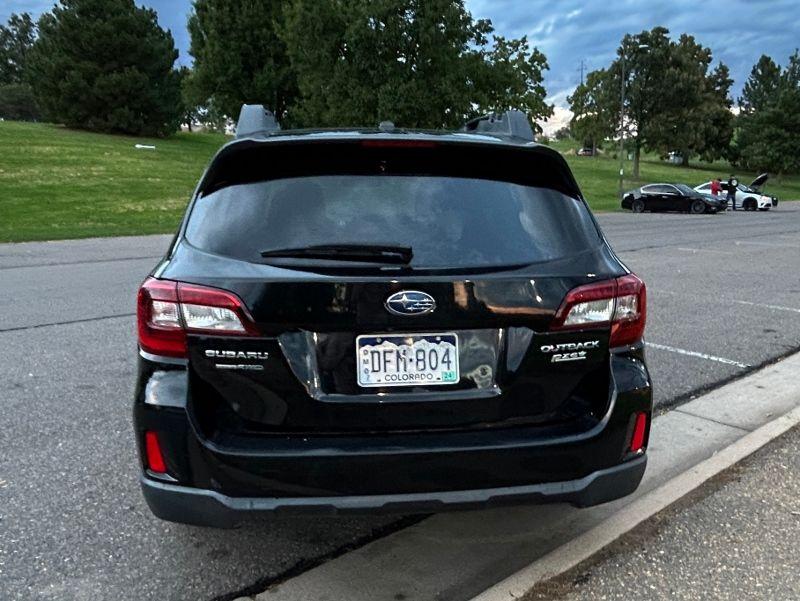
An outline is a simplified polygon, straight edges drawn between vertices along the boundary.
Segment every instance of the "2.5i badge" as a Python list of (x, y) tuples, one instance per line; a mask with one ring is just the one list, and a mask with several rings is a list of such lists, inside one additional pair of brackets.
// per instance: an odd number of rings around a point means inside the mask
[(543, 354), (552, 354), (551, 359), (551, 363), (586, 360), (587, 356), (587, 351), (599, 348), (600, 340), (593, 340), (593, 341), (553, 344), (555, 345), (543, 345), (539, 348)]

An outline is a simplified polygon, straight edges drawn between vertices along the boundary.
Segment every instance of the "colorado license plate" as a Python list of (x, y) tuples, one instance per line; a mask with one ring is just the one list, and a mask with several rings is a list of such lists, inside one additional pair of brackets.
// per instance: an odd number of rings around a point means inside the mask
[(458, 358), (458, 339), (455, 333), (440, 333), (436, 334), (360, 335), (356, 340), (358, 385), (364, 387), (410, 386), (455, 384), (460, 380)]

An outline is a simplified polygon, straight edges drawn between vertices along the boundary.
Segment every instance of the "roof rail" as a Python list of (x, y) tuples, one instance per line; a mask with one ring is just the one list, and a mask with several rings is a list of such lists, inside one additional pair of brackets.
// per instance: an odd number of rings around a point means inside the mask
[(478, 117), (467, 122), (463, 127), (463, 131), (481, 133), (510, 136), (531, 141), (534, 141), (534, 134), (527, 116), (523, 111), (512, 109), (501, 113), (491, 113)]
[(260, 104), (243, 104), (240, 113), (236, 128), (236, 138), (243, 138), (258, 133), (279, 131), (281, 128), (273, 113)]

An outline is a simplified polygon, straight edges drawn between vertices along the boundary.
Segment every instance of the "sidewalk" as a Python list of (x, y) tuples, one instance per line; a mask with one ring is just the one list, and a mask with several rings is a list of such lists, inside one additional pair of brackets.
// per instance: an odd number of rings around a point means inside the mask
[(709, 482), (675, 506), (649, 520), (614, 544), (589, 565), (583, 565), (549, 582), (541, 584), (523, 598), (528, 601), (557, 599), (567, 601), (587, 600), (674, 599), (800, 599), (800, 428), (796, 427), (749, 458)]

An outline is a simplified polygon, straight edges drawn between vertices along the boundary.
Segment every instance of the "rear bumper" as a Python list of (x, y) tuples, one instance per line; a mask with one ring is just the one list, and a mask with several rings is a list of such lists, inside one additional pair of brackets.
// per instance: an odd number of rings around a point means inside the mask
[(322, 497), (230, 497), (211, 490), (193, 488), (155, 481), (142, 475), (141, 483), (145, 499), (152, 512), (158, 517), (166, 520), (202, 526), (232, 528), (259, 514), (326, 514), (331, 515), (353, 513), (430, 513), (443, 511), (484, 508), (510, 504), (566, 502), (579, 507), (591, 506), (613, 500), (632, 493), (641, 481), (646, 467), (647, 457), (642, 455), (622, 464), (596, 471), (584, 477), (573, 480), (487, 489), (400, 494)]

